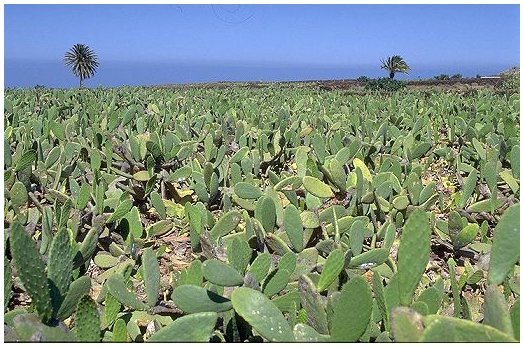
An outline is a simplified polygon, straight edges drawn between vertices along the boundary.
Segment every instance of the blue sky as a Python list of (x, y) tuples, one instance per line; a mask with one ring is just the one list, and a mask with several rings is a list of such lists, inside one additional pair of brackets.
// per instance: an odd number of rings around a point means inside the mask
[(60, 87), (76, 86), (77, 81), (62, 64), (64, 53), (75, 43), (86, 43), (99, 55), (100, 69), (94, 77), (85, 83), (89, 86), (104, 86), (197, 82), (220, 80), (297, 80), (324, 78), (355, 78), (361, 75), (376, 77), (387, 75), (380, 67), (380, 59), (396, 54), (403, 56), (413, 70), (407, 78), (430, 77), (441, 73), (470, 75), (498, 73), (502, 69), (518, 65), (520, 60), (519, 5), (347, 5), (4, 5), (4, 41), (5, 85), (27, 87), (38, 84)]

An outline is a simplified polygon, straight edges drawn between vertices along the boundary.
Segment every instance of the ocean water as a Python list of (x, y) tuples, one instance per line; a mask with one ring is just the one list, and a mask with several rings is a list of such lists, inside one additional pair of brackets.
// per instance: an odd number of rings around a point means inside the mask
[[(372, 78), (389, 76), (386, 71), (380, 69), (378, 65), (346, 66), (330, 66), (297, 64), (261, 63), (255, 64), (235, 63), (139, 62), (105, 62), (101, 61), (99, 69), (94, 77), (85, 81), (84, 85), (88, 87), (106, 87), (152, 85), (213, 82), (222, 81), (291, 81), (345, 79), (355, 79), (362, 75)], [(62, 61), (36, 61), (5, 59), (4, 64), (4, 87), (30, 88), (39, 85), (56, 88), (78, 87), (78, 79), (63, 65)], [(496, 64), (482, 65), (469, 64), (465, 66), (418, 66), (412, 63), (410, 75), (397, 74), (396, 79), (426, 79), (442, 74), (452, 75), (458, 73), (466, 77), (474, 77), (478, 74), (484, 76), (497, 74), (511, 67), (511, 65)]]

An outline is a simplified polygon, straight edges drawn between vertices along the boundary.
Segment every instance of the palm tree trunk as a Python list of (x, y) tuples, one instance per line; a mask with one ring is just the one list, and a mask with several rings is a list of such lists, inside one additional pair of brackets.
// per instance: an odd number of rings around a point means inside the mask
[(83, 80), (81, 76), (80, 78), (80, 83), (79, 88), (81, 89), (82, 88), (82, 84)]
[(390, 76), (389, 74), (390, 79), (393, 79), (394, 78), (395, 72), (390, 72)]

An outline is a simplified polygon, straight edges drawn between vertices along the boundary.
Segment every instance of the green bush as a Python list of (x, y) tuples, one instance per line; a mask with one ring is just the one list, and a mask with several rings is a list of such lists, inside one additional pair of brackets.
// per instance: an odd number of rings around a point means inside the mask
[(435, 80), (448, 80), (450, 79), (449, 75), (445, 74), (441, 74), (439, 75), (434, 77)]
[(382, 78), (378, 79), (370, 79), (366, 85), (366, 89), (374, 91), (386, 91), (388, 92), (397, 91), (406, 87), (406, 82), (393, 79), (389, 78)]

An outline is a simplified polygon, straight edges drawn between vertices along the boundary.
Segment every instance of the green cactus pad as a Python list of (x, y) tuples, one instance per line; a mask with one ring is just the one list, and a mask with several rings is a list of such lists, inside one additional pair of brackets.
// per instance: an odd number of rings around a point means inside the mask
[(112, 341), (113, 342), (128, 342), (127, 328), (126, 325), (125, 321), (122, 319), (117, 319), (114, 324), (112, 332), (113, 332)]
[(231, 295), (231, 300), (235, 311), (255, 329), (257, 333), (269, 341), (274, 342), (290, 342), (294, 341), (294, 336), (292, 331), (284, 317), (280, 311), (265, 295), (258, 291), (248, 288), (240, 287), (235, 289)]
[(315, 329), (319, 334), (328, 334), (328, 322), (326, 312), (322, 298), (318, 292), (312, 280), (307, 276), (304, 275), (299, 278), (298, 283), (301, 303), (302, 307), (306, 313), (306, 320), (307, 324)]
[(135, 294), (127, 290), (127, 287), (125, 283), (124, 278), (121, 274), (115, 274), (107, 279), (106, 284), (109, 292), (122, 304), (138, 310), (148, 308), (145, 304), (138, 300)]
[(102, 283), (113, 275), (115, 274), (119, 274), (123, 275), (131, 271), (130, 269), (132, 269), (135, 264), (135, 263), (132, 259), (128, 259), (124, 261), (111, 268), (110, 268), (98, 276), (97, 275), (96, 281), (100, 283)]
[(284, 229), (290, 241), (293, 248), (296, 252), (301, 252), (304, 248), (304, 235), (300, 213), (298, 209), (294, 205), (290, 204), (285, 208), (283, 219)]
[(226, 235), (233, 231), (242, 219), (242, 215), (237, 211), (232, 210), (224, 214), (211, 230), (210, 233), (211, 237), (216, 240), (218, 238)]
[(146, 233), (147, 237), (161, 236), (161, 235), (165, 234), (173, 229), (173, 223), (169, 220), (161, 220), (157, 222), (150, 225), (150, 226), (146, 228)]
[(151, 177), (148, 171), (140, 171), (133, 174), (133, 177), (135, 180), (144, 182), (148, 181)]
[(160, 290), (160, 268), (154, 251), (150, 248), (146, 248), (143, 252), (142, 259), (143, 272), (144, 284), (147, 297), (147, 302), (150, 307), (154, 306), (157, 302)]
[(45, 168), (48, 169), (52, 167), (59, 159), (61, 155), (62, 151), (61, 147), (59, 146), (51, 149), (49, 153), (47, 154), (45, 162)]
[(100, 320), (97, 308), (97, 304), (88, 296), (84, 296), (79, 302), (77, 306), (75, 324), (76, 322), (75, 331), (76, 335), (80, 342), (100, 342)]
[(121, 304), (111, 293), (107, 292), (105, 295), (104, 305), (105, 305), (103, 318), (102, 323), (102, 328), (106, 328), (112, 324), (117, 318), (121, 308)]
[(229, 265), (218, 260), (214, 259), (208, 259), (203, 263), (202, 270), (203, 276), (210, 282), (222, 286), (238, 286), (243, 284), (243, 276), (239, 272)]
[(296, 262), (297, 262), (295, 253), (291, 252), (288, 252), (283, 255), (280, 259), (278, 263), (278, 269), (287, 270), (292, 274), (296, 267)]
[(452, 317), (431, 315), (425, 317), (424, 321), (426, 327), (421, 337), (420, 342), (494, 342), (517, 342), (513, 337), (498, 330), (490, 326)]
[(49, 280), (53, 283), (57, 293), (54, 293), (54, 289), (51, 289), (53, 307), (55, 312), (58, 310), (69, 288), (72, 279), (73, 261), (73, 251), (71, 245), (70, 235), (68, 229), (62, 228), (57, 233), (53, 239), (49, 252), (48, 265), (47, 271)]
[(302, 178), (298, 176), (291, 176), (283, 179), (274, 186), (275, 191), (279, 191), (294, 190), (298, 189), (302, 184)]
[(427, 142), (422, 142), (422, 143), (415, 145), (412, 150), (408, 150), (408, 158), (409, 160), (413, 160), (422, 157), (425, 153), (429, 151), (431, 147), (431, 143)]
[(353, 278), (342, 287), (341, 293), (334, 311), (330, 329), (332, 341), (341, 342), (356, 342), (362, 335), (368, 326), (369, 321), (371, 317), (372, 303), (372, 295), (368, 283), (361, 277), (358, 276)]
[(495, 226), (488, 276), (488, 284), (498, 284), (502, 283), (507, 275), (513, 268), (515, 263), (518, 261), (520, 252), (520, 243), (515, 240), (519, 240), (520, 230), (520, 202), (510, 207), (505, 211), (496, 227)]
[(45, 271), (45, 265), (41, 258), (35, 243), (19, 222), (15, 221), (12, 225), (11, 229), (10, 240), (11, 251), (18, 277), (19, 277), (31, 299), (39, 315), (43, 322), (47, 322), (51, 318), (52, 312), (52, 308), (50, 298), (50, 292)]
[(291, 312), (295, 308), (300, 306), (300, 295), (298, 290), (293, 290), (281, 295), (277, 296), (271, 299), (272, 302), (283, 312)]
[(328, 335), (319, 334), (316, 330), (309, 326), (305, 324), (300, 323), (296, 324), (293, 330), (294, 335), (297, 342), (329, 342), (330, 336)]
[(123, 218), (127, 220), (129, 226), (129, 230), (130, 234), (132, 234), (135, 239), (140, 238), (141, 238), (144, 230), (143, 227), (140, 217), (140, 214), (138, 208), (134, 205), (131, 209)]
[(370, 171), (362, 160), (358, 158), (354, 158), (353, 161), (353, 167), (354, 165), (356, 171), (356, 169), (360, 169), (361, 172), (364, 179), (370, 182), (372, 181), (372, 177)]
[(362, 249), (365, 236), (367, 230), (363, 222), (357, 219), (351, 226), (349, 234), (350, 246), (353, 256), (357, 256), (361, 254)]
[(309, 176), (305, 176), (303, 179), (303, 184), (305, 189), (310, 193), (320, 198), (329, 198), (334, 196), (332, 189), (326, 184), (315, 177)]
[(392, 202), (394, 208), (395, 208), (398, 210), (404, 210), (408, 207), (409, 203), (409, 199), (408, 196), (404, 195), (400, 195), (396, 197), (395, 197)]
[(10, 199), (12, 207), (16, 209), (22, 206), (27, 203), (28, 199), (28, 194), (27, 190), (25, 186), (22, 182), (18, 181), (16, 181), (9, 191)]
[(277, 269), (270, 273), (267, 277), (264, 283), (263, 288), (263, 293), (269, 297), (270, 297), (278, 293), (286, 287), (290, 279), (291, 272), (286, 269)]
[(26, 151), (17, 162), (15, 165), (15, 171), (19, 172), (24, 170), (32, 166), (33, 162), (35, 162), (37, 158), (37, 154), (35, 150), (31, 149), (31, 150)]
[(266, 195), (258, 200), (255, 209), (255, 218), (260, 221), (262, 225), (265, 232), (268, 233), (273, 232), (275, 225), (277, 217), (276, 213), (276, 209), (274, 201), (270, 197)]
[(404, 227), (402, 234), (398, 251), (398, 274), (397, 272), (400, 294), (400, 304), (407, 305), (411, 304), (413, 294), (421, 279), (429, 259), (431, 231), (428, 218), (425, 211), (418, 209), (411, 213)]
[(513, 328), (509, 311), (508, 305), (504, 296), (495, 285), (487, 285), (483, 308), (484, 319), (483, 320), (483, 324), (491, 326), (513, 337)]
[(13, 327), (5, 326), (5, 330), (4, 341), (7, 342), (57, 342), (74, 342), (76, 339), (75, 335), (66, 327), (62, 324), (55, 326), (51, 326), (41, 323), (36, 315), (32, 313), (27, 313), (25, 314), (20, 314), (13, 318)]
[(152, 191), (150, 195), (151, 203), (159, 215), (161, 220), (166, 218), (166, 208), (159, 193), (156, 192), (156, 191)]
[(457, 249), (461, 248), (467, 245), (473, 241), (476, 237), (478, 233), (479, 229), (479, 225), (474, 223), (471, 223), (466, 226), (454, 237), (453, 238), (453, 246)]
[(73, 268), (77, 268), (89, 260), (95, 251), (97, 246), (98, 240), (98, 231), (96, 227), (92, 227), (88, 232), (86, 236), (80, 245), (79, 250), (75, 256), (74, 261)]
[(416, 302), (423, 302), (427, 305), (429, 314), (436, 314), (440, 308), (443, 298), (443, 293), (438, 290), (435, 286), (424, 289), (418, 297)]
[(384, 288), (381, 275), (377, 272), (373, 270), (372, 284), (372, 288), (374, 295), (375, 300), (386, 329), (389, 331), (389, 312), (387, 308), (386, 309), (386, 304), (384, 294)]
[(133, 206), (133, 202), (128, 198), (124, 197), (119, 203), (116, 209), (106, 221), (106, 223), (109, 223), (117, 221), (124, 217), (131, 209)]
[(146, 144), (146, 148), (149, 153), (151, 153), (151, 154), (156, 161), (160, 161), (163, 159), (163, 155), (161, 149), (157, 143), (152, 141), (147, 141)]
[(361, 267), (362, 268), (374, 267), (379, 265), (385, 262), (388, 258), (389, 254), (389, 249), (377, 248), (376, 249), (372, 249), (361, 254), (355, 257), (352, 257), (349, 263), (349, 268), (357, 268)]
[(190, 265), (186, 268), (181, 271), (178, 279), (176, 279), (176, 285), (192, 284), (197, 286), (201, 285), (203, 280), (202, 269), (202, 262), (197, 259), (192, 261)]
[(347, 175), (344, 169), (343, 165), (344, 164), (335, 158), (334, 158), (329, 161), (328, 167), (329, 173), (335, 184), (337, 188), (344, 191), (346, 185)]
[(504, 203), (505, 202), (501, 199), (487, 199), (479, 201), (478, 201), (470, 205), (466, 210), (467, 212), (471, 213), (490, 212), (492, 209), (495, 210), (501, 207)]
[(172, 295), (173, 300), (178, 307), (185, 312), (189, 313), (208, 312), (223, 312), (232, 309), (232, 304), (230, 300), (199, 286), (193, 285), (182, 285), (175, 288)]
[(203, 312), (192, 314), (178, 318), (151, 336), (148, 342), (208, 342), (214, 329), (218, 317), (215, 312)]
[(242, 275), (245, 274), (246, 267), (247, 267), (251, 259), (253, 252), (249, 245), (246, 241), (239, 237), (234, 237), (234, 238), (227, 250), (229, 263)]
[(91, 288), (91, 279), (86, 276), (82, 276), (77, 279), (71, 283), (64, 299), (62, 302), (57, 314), (57, 319), (64, 320), (72, 315), (77, 305), (81, 298), (88, 294)]
[(282, 256), (286, 254), (287, 253), (293, 253), (292, 251), (284, 240), (276, 234), (274, 233), (268, 233), (265, 237), (265, 241), (268, 248), (278, 255)]
[(327, 259), (317, 285), (317, 291), (321, 292), (328, 288), (337, 278), (342, 270), (344, 266), (344, 255), (341, 249), (336, 249), (330, 253)]
[(263, 195), (259, 188), (245, 182), (238, 182), (234, 187), (234, 191), (237, 196), (243, 199), (256, 199)]
[(271, 256), (267, 253), (260, 253), (255, 259), (249, 268), (249, 272), (253, 275), (258, 282), (261, 283), (268, 273), (271, 263)]
[(393, 337), (396, 342), (406, 343), (407, 342), (419, 342), (424, 328), (421, 315), (413, 309), (405, 307), (395, 307), (391, 313), (391, 328)]
[(239, 162), (246, 157), (246, 156), (249, 152), (249, 148), (247, 147), (242, 147), (232, 156), (230, 160), (230, 164)]
[(77, 196), (75, 205), (77, 209), (82, 210), (86, 207), (91, 198), (91, 188), (87, 183), (83, 183)]
[(303, 251), (297, 254), (296, 259), (296, 266), (291, 278), (293, 281), (297, 280), (302, 275), (310, 273), (317, 265), (318, 255), (318, 251), (315, 247), (311, 247), (303, 250)]
[(317, 215), (311, 211), (302, 211), (300, 215), (301, 221), (304, 228), (314, 229), (320, 226), (320, 222), (318, 216), (319, 215)]
[(115, 257), (108, 253), (102, 252), (98, 252), (93, 259), (94, 263), (99, 267), (103, 269), (105, 269), (113, 267), (118, 264), (119, 261), (117, 257)]

